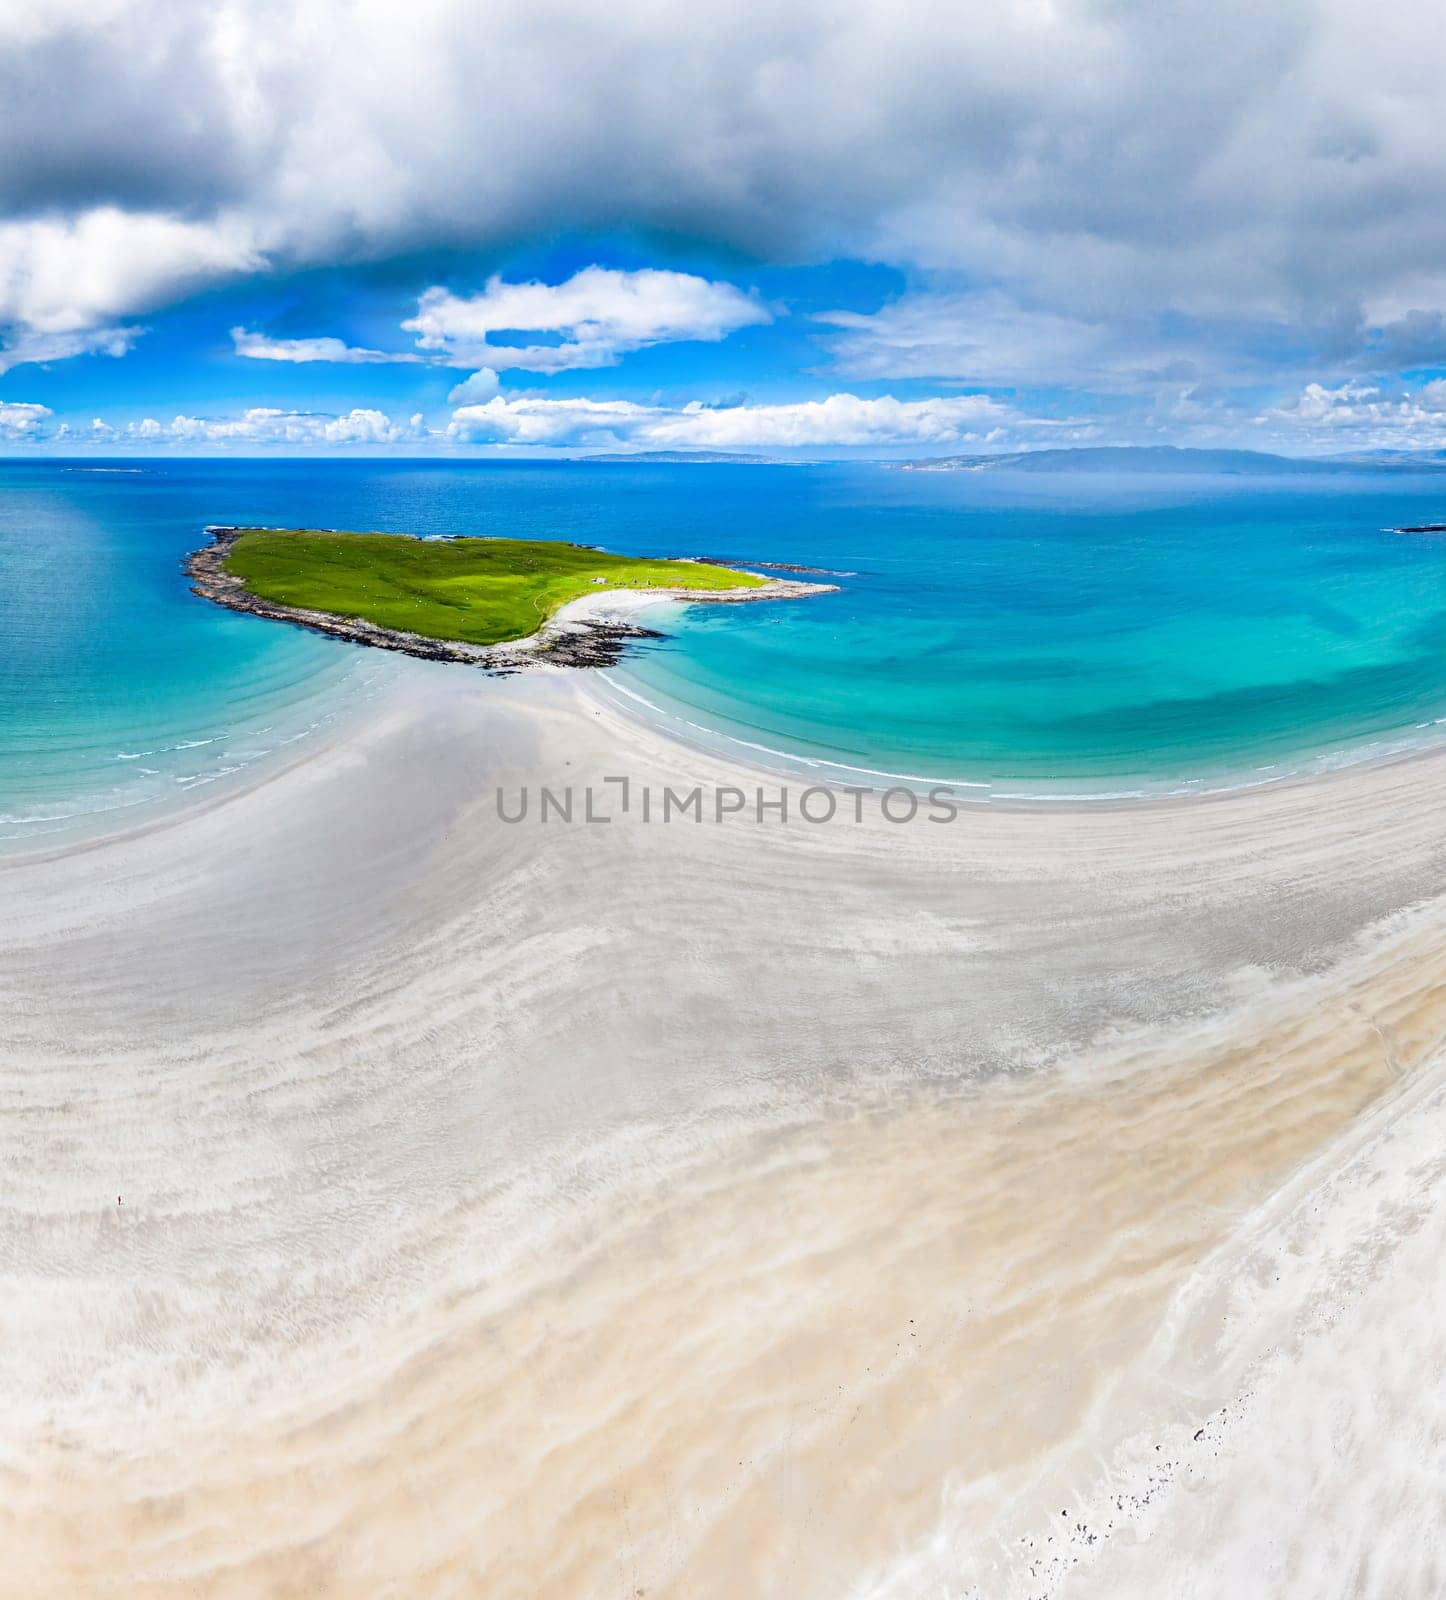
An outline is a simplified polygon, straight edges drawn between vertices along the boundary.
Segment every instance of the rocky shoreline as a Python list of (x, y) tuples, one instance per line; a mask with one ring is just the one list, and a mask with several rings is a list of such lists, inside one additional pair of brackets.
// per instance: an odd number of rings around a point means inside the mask
[(229, 609), (303, 627), (360, 645), (400, 652), (423, 659), (461, 663), (500, 675), (542, 665), (570, 667), (605, 667), (615, 664), (634, 642), (665, 637), (619, 614), (659, 600), (734, 604), (763, 600), (805, 598), (837, 591), (838, 586), (769, 578), (762, 587), (747, 590), (619, 589), (582, 597), (561, 608), (533, 636), (489, 646), (437, 639), (334, 614), (281, 604), (255, 596), (226, 566), (227, 556), (244, 529), (214, 524), (206, 529), (212, 543), (188, 555), (184, 567), (194, 593)]

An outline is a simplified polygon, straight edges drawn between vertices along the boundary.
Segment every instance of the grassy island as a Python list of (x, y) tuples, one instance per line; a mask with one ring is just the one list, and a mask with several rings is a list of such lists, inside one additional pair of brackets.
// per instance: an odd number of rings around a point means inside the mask
[(767, 579), (701, 562), (627, 557), (556, 541), (471, 537), (427, 540), (405, 535), (308, 530), (238, 529), (224, 553), (224, 571), (242, 582), (250, 596), (283, 607), (361, 620), (380, 628), (484, 647), (531, 636), (566, 603), (607, 588), (718, 592), (770, 587)]

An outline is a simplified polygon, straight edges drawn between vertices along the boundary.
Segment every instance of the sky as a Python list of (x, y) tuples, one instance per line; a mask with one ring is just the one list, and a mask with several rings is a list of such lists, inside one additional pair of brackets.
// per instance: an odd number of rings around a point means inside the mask
[(1366, 8), (1356, 0), (743, 0), (713, 8), (650, 0), (610, 8), (585, 0), (0, 0), (0, 454), (555, 455), (624, 451), (726, 451), (786, 458), (929, 456), (1122, 443), (1241, 447), (1306, 455), (1446, 449), (1446, 142), (1441, 136), (1446, 10), (1435, 0)]

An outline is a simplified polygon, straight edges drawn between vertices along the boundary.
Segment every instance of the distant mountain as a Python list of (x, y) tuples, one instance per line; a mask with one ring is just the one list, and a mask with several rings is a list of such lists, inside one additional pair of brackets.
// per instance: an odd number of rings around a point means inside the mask
[(1446, 467), (1446, 450), (1380, 450), (1371, 452), (1355, 452), (1331, 458), (1339, 465), (1352, 467), (1388, 467), (1431, 470)]
[(1165, 446), (1054, 448), (995, 455), (975, 455), (919, 459), (902, 464), (906, 471), (984, 471), (1007, 470), (1034, 472), (1198, 474), (1257, 476), (1339, 473), (1367, 466), (1446, 466), (1446, 461), (1425, 457), (1403, 460), (1398, 457), (1296, 458), (1245, 450), (1199, 449)]
[[(1372, 469), (1432, 471), (1446, 469), (1446, 451), (1393, 451), (1361, 452), (1328, 457), (1291, 457), (1251, 450), (1194, 448), (1159, 445), (1046, 448), (1007, 453), (932, 457), (901, 461), (875, 459), (872, 464), (895, 470), (940, 472), (1016, 471), (1042, 473), (1270, 476), (1335, 474)], [(815, 464), (815, 458), (790, 458), (725, 451), (658, 450), (633, 452), (597, 452), (573, 459), (618, 464), (745, 464), (796, 465)]]
[(674, 451), (663, 450), (629, 453), (597, 453), (580, 458), (589, 461), (601, 461), (617, 463), (772, 464), (774, 458), (723, 451)]

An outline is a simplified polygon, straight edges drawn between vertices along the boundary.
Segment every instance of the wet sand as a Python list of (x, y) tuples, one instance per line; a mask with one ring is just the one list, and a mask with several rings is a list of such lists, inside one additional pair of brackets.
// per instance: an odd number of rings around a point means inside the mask
[[(1432, 1593), (1433, 1521), (1408, 1517), (1366, 1567), (1321, 1557), (1322, 1528), (1283, 1536), (1298, 1484), (1324, 1501), (1337, 1547), (1430, 1484), (1391, 1476), (1403, 1420), (1441, 1419), (1430, 1244), (1440, 1230), (1440, 1043), (1446, 1035), (1446, 760), (1427, 758), (1219, 799), (1112, 810), (969, 811), (947, 826), (863, 824), (500, 822), (497, 786), (767, 783), (631, 720), (583, 678), (553, 672), (502, 682), (404, 659), (366, 722), (264, 783), (139, 835), (0, 866), (0, 1475), (1, 1593), (18, 1595), (1202, 1595), (1270, 1573), (1269, 1594)], [(1265, 1414), (1279, 1462), (1275, 1505), (1251, 1487)], [(1323, 1408), (1341, 1419), (1332, 1455), (1312, 1429)]]

